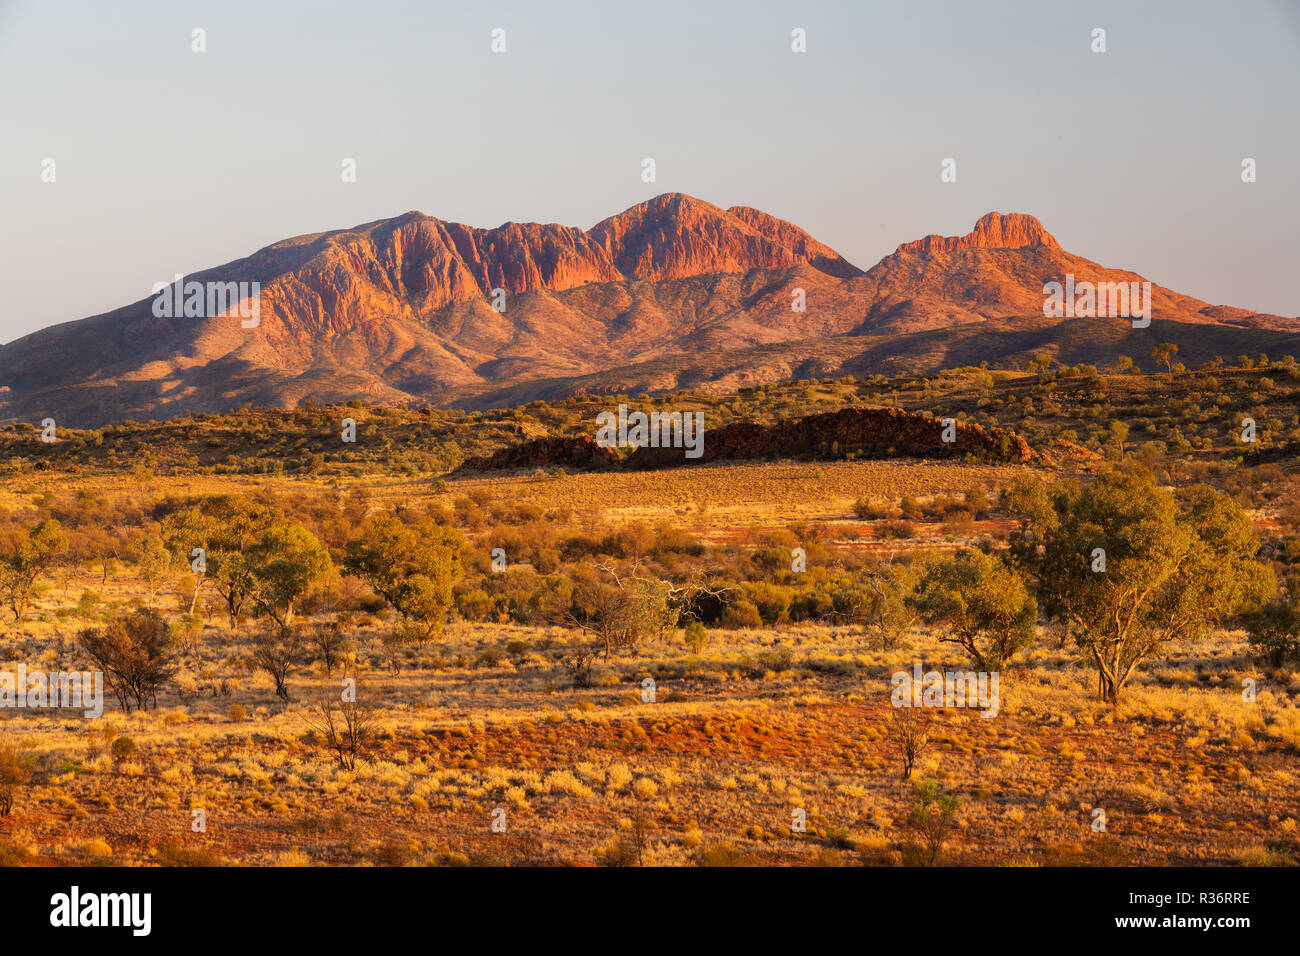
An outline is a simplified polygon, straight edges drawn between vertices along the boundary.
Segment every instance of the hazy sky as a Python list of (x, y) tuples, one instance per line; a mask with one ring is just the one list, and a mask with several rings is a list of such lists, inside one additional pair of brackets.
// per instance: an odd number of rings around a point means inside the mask
[[(751, 205), (796, 223), (865, 269), (905, 241), (930, 233), (961, 234), (988, 210), (1034, 213), (1068, 250), (1212, 302), (1296, 316), (1300, 253), (1300, 2), (1293, 0), (1058, 2), (1035, 0), (780, 3), (653, 0), (646, 2), (406, 3), (202, 2), (0, 2), (0, 341), (147, 297), (154, 282), (242, 257), (280, 238), (362, 223), (412, 210), (488, 228), (513, 218), (589, 226), (661, 191), (682, 191), (718, 205)], [(957, 159), (957, 183), (939, 182), (943, 158)], [(1241, 183), (1243, 156), (1258, 161), (1258, 182)], [(791, 53), (791, 29), (807, 30), (807, 53)], [(658, 182), (641, 182), (642, 158), (656, 159)], [(491, 53), (491, 30), (506, 30), (506, 53)], [(1091, 52), (1094, 27), (1106, 29), (1107, 53)], [(357, 160), (357, 182), (339, 178), (345, 156)], [(207, 53), (190, 50), (195, 27), (206, 30)], [(56, 182), (40, 180), (46, 158), (55, 159)]]

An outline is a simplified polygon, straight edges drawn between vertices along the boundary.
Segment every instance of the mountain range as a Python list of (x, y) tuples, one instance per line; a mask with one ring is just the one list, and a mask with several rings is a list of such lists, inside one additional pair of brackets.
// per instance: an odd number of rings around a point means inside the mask
[(1043, 316), (1044, 284), (1051, 282), (1144, 282), (1136, 273), (1109, 268), (1065, 251), (1034, 216), (990, 212), (964, 237), (929, 236), (906, 243), (865, 271), (795, 226), (751, 207), (721, 208), (677, 192), (645, 201), (586, 230), (553, 224), (513, 223), (483, 230), (413, 212), (347, 229), (286, 239), (233, 262), (184, 277), (186, 282), (259, 283), (257, 327), (235, 316), (159, 317), (154, 294), (108, 313), (43, 329), (0, 347), (0, 417), (92, 427), (119, 420), (225, 411), (247, 403), (275, 407), (361, 398), (372, 402), (491, 407), (582, 393), (654, 391), (688, 387), (722, 390), (775, 380), (878, 371), (926, 371), (971, 364), (1021, 368), (1026, 358), (1045, 351), (1066, 363), (1107, 363), (1123, 352), (1142, 362), (1157, 342), (1173, 341), (1188, 364), (1219, 354), (1300, 352), (1300, 320), (1209, 303), (1151, 284), (1151, 327), (1138, 330), (1125, 318), (1050, 318)]

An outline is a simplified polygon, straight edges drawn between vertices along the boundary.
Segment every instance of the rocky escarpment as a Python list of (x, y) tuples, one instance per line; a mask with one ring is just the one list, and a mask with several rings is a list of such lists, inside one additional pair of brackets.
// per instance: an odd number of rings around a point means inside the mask
[(745, 206), (727, 210), (683, 194), (670, 192), (601, 221), (589, 230), (553, 224), (509, 222), (492, 229), (476, 228), (414, 212), (342, 232), (292, 239), (269, 248), (275, 254), (303, 248), (310, 253), (295, 271), (299, 283), (322, 300), (350, 299), (347, 289), (391, 309), (426, 310), (492, 295), (499, 287), (512, 297), (535, 290), (561, 291), (592, 283), (673, 279), (689, 276), (809, 266), (837, 279), (860, 275), (861, 271), (794, 225)]
[(618, 271), (628, 279), (662, 280), (720, 272), (743, 272), (753, 269), (784, 269), (804, 264), (835, 278), (850, 278), (862, 273), (829, 247), (819, 243), (801, 229), (758, 210), (739, 206), (725, 210), (683, 194), (664, 194), (600, 222), (585, 235), (602, 248)]
[(604, 470), (617, 467), (620, 462), (619, 456), (613, 449), (600, 446), (593, 437), (584, 435), (575, 437), (551, 436), (534, 439), (498, 450), (490, 456), (475, 456), (466, 458), (460, 469), (474, 471), (528, 469), (546, 466), (560, 466), (584, 470)]
[(1059, 244), (1034, 216), (1019, 213), (1005, 214), (990, 212), (978, 220), (971, 232), (963, 236), (944, 237), (934, 234), (900, 245), (897, 252), (955, 252), (973, 249), (1017, 249), (1039, 246), (1054, 250), (1062, 249)]
[(629, 468), (657, 468), (719, 460), (779, 458), (840, 458), (853, 451), (870, 455), (929, 457), (937, 458), (970, 455), (989, 461), (1022, 463), (1033, 461), (1037, 456), (1024, 439), (1012, 432), (998, 428), (987, 430), (978, 425), (952, 422), (952, 442), (944, 442), (944, 420), (895, 408), (851, 408), (768, 424), (756, 422), (735, 422), (712, 431), (706, 429), (701, 456), (692, 460), (685, 459), (682, 449), (641, 447), (628, 456)]
[(705, 426), (701, 455), (688, 459), (682, 447), (638, 447), (622, 458), (611, 449), (599, 446), (591, 436), (545, 438), (502, 449), (492, 455), (467, 460), (461, 467), (468, 470), (498, 470), (561, 465), (591, 470), (657, 469), (717, 461), (786, 458), (837, 459), (852, 453), (888, 457), (905, 456), (935, 458), (970, 456), (989, 462), (1030, 463), (1042, 460), (1021, 436), (1007, 430), (953, 421), (950, 426), (951, 442), (944, 441), (945, 420), (895, 408), (849, 408), (768, 424), (752, 421), (734, 422), (712, 431)]

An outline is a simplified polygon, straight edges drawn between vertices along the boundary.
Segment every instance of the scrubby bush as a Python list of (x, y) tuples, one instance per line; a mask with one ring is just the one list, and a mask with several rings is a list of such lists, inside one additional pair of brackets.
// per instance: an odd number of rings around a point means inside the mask
[(732, 628), (748, 628), (753, 629), (760, 628), (763, 622), (758, 608), (754, 603), (748, 600), (740, 599), (729, 605), (722, 619), (724, 626)]
[(105, 680), (124, 710), (129, 712), (133, 703), (138, 710), (156, 704), (156, 692), (174, 670), (173, 645), (169, 624), (153, 609), (140, 609), (133, 612), (115, 616), (103, 628), (86, 628), (78, 636), (79, 645), (104, 674)]
[(0, 746), (0, 818), (8, 816), (14, 805), (16, 789), (27, 783), (31, 775), (32, 756), (13, 744)]

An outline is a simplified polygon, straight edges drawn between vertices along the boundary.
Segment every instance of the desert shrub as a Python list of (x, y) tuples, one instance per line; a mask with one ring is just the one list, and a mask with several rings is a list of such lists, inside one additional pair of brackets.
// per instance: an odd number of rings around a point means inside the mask
[(742, 599), (736, 601), (729, 605), (722, 619), (723, 626), (733, 628), (760, 628), (763, 622), (758, 608), (753, 602)]
[(855, 500), (853, 507), (853, 514), (861, 520), (878, 520), (898, 517), (898, 509), (887, 503), (880, 503), (867, 498)]
[(958, 644), (968, 652), (981, 670), (1000, 671), (1020, 651), (1032, 644), (1038, 606), (1020, 575), (998, 557), (989, 556), (978, 550), (967, 550), (949, 559), (933, 562), (923, 574), (911, 599), (913, 604), (927, 621), (940, 627), (940, 640)]
[(1270, 666), (1277, 668), (1289, 660), (1300, 660), (1300, 614), (1292, 603), (1282, 600), (1276, 600), (1245, 616), (1244, 621), (1250, 642)]
[(964, 505), (978, 521), (988, 517), (989, 501), (988, 487), (982, 482), (976, 481), (967, 487), (963, 495)]
[(80, 595), (76, 608), (76, 614), (83, 619), (88, 619), (96, 616), (103, 597), (96, 591), (89, 589), (84, 589)]
[(656, 536), (654, 531), (645, 521), (634, 521), (627, 524), (606, 536), (602, 545), (603, 552), (622, 558), (639, 559), (647, 555), (654, 545)]
[(593, 686), (595, 682), (593, 667), (598, 652), (595, 648), (579, 647), (564, 656), (562, 662), (569, 675), (573, 688), (584, 688)]
[(189, 846), (172, 842), (168, 842), (159, 847), (155, 858), (160, 865), (166, 867), (212, 867), (225, 865), (226, 861), (213, 847)]
[(568, 622), (595, 635), (607, 657), (613, 649), (635, 646), (647, 639), (659, 638), (676, 628), (681, 612), (680, 601), (689, 600), (690, 592), (673, 586), (670, 582), (655, 577), (620, 574), (610, 566), (583, 574), (573, 587), (569, 607), (565, 613)]
[(964, 510), (959, 510), (950, 514), (943, 522), (941, 527), (944, 534), (955, 537), (968, 537), (975, 533), (975, 517), (971, 512)]
[(331, 691), (322, 691), (304, 716), (306, 722), (328, 750), (332, 751), (341, 769), (354, 770), (359, 760), (366, 759), (370, 748), (377, 736), (382, 715), (376, 707), (358, 699), (356, 689), (360, 686), (359, 673), (355, 667), (348, 672), (352, 689), (341, 694)]
[(253, 635), (251, 663), (253, 667), (266, 673), (274, 682), (276, 695), (287, 704), (290, 700), (287, 682), (293, 669), (307, 661), (308, 653), (299, 630), (295, 628), (284, 630), (277, 627), (263, 627)]
[(33, 757), (15, 745), (0, 746), (0, 818), (8, 816), (13, 808), (16, 789), (27, 783), (31, 775), (31, 768), (34, 761)]
[(899, 508), (902, 518), (913, 521), (921, 519), (925, 517), (925, 509), (918, 497), (910, 495), (904, 495), (900, 501)]
[(490, 668), (500, 666), (506, 659), (506, 653), (500, 648), (491, 647), (483, 650), (478, 656), (476, 663), (477, 666)]
[(757, 656), (756, 663), (758, 667), (764, 674), (769, 671), (780, 673), (789, 670), (793, 663), (793, 656), (791, 651), (783, 646), (767, 651), (760, 652)]
[(203, 625), (203, 617), (197, 613), (187, 613), (181, 615), (173, 627), (172, 633), (174, 642), (179, 649), (186, 650), (193, 650), (196, 638), (202, 633)]
[(697, 653), (708, 643), (708, 630), (700, 621), (691, 621), (684, 630), (684, 640), (688, 647)]
[(822, 847), (818, 851), (813, 864), (820, 867), (840, 867), (844, 865), (843, 857), (839, 850), (832, 847)]
[(705, 553), (705, 546), (688, 532), (684, 530), (668, 526), (661, 526), (656, 532), (652, 545), (652, 555), (657, 560), (663, 560), (670, 555), (686, 555), (698, 557)]
[(908, 539), (916, 537), (916, 529), (910, 520), (900, 519), (883, 522), (879, 527), (879, 534), (882, 538), (893, 539)]
[(945, 795), (940, 792), (938, 784), (932, 781), (916, 782), (913, 787), (914, 802), (907, 822), (910, 828), (917, 833), (921, 845), (908, 847), (915, 862), (927, 866), (936, 866), (940, 861), (946, 840), (960, 806), (960, 799), (954, 795)]
[(902, 767), (902, 779), (906, 780), (910, 778), (916, 764), (928, 748), (930, 741), (931, 712), (914, 701), (912, 706), (894, 707), (887, 732), (898, 753)]
[(698, 866), (711, 868), (722, 867), (741, 867), (753, 865), (754, 862), (744, 850), (730, 843), (724, 842), (705, 847), (700, 847), (696, 854), (696, 862)]
[(589, 535), (575, 535), (563, 539), (560, 545), (561, 555), (565, 561), (574, 561), (602, 554), (602, 540)]
[(486, 621), (492, 617), (495, 607), (495, 600), (481, 589), (475, 589), (455, 594), (455, 603), (457, 611), (463, 619), (470, 621)]
[(601, 865), (609, 867), (628, 867), (639, 865), (639, 856), (637, 848), (630, 840), (616, 840), (608, 846), (597, 850), (597, 858)]
[(338, 623), (322, 623), (306, 629), (305, 642), (311, 654), (324, 668), (327, 676), (331, 675), (334, 667), (338, 665), (343, 655), (351, 649), (351, 642), (344, 634)]
[(106, 682), (113, 691), (123, 709), (129, 712), (133, 701), (137, 709), (144, 709), (147, 704), (156, 705), (156, 691), (173, 672), (173, 646), (169, 624), (153, 609), (140, 609), (133, 612), (114, 616), (105, 627), (83, 629), (78, 636), (79, 645), (104, 674)]
[(507, 618), (516, 622), (537, 624), (553, 622), (566, 616), (573, 604), (573, 583), (567, 575), (544, 576), (528, 566), (514, 566), (501, 573), (489, 574), (482, 581), (481, 588), (492, 600), (494, 615), (503, 619)]
[(786, 621), (794, 593), (791, 588), (766, 582), (759, 582), (748, 585), (745, 589), (745, 597), (757, 608), (762, 624), (774, 624)]
[(554, 548), (540, 548), (533, 551), (531, 555), (531, 562), (535, 570), (542, 574), (553, 574), (562, 568), (562, 557), (560, 551)]

